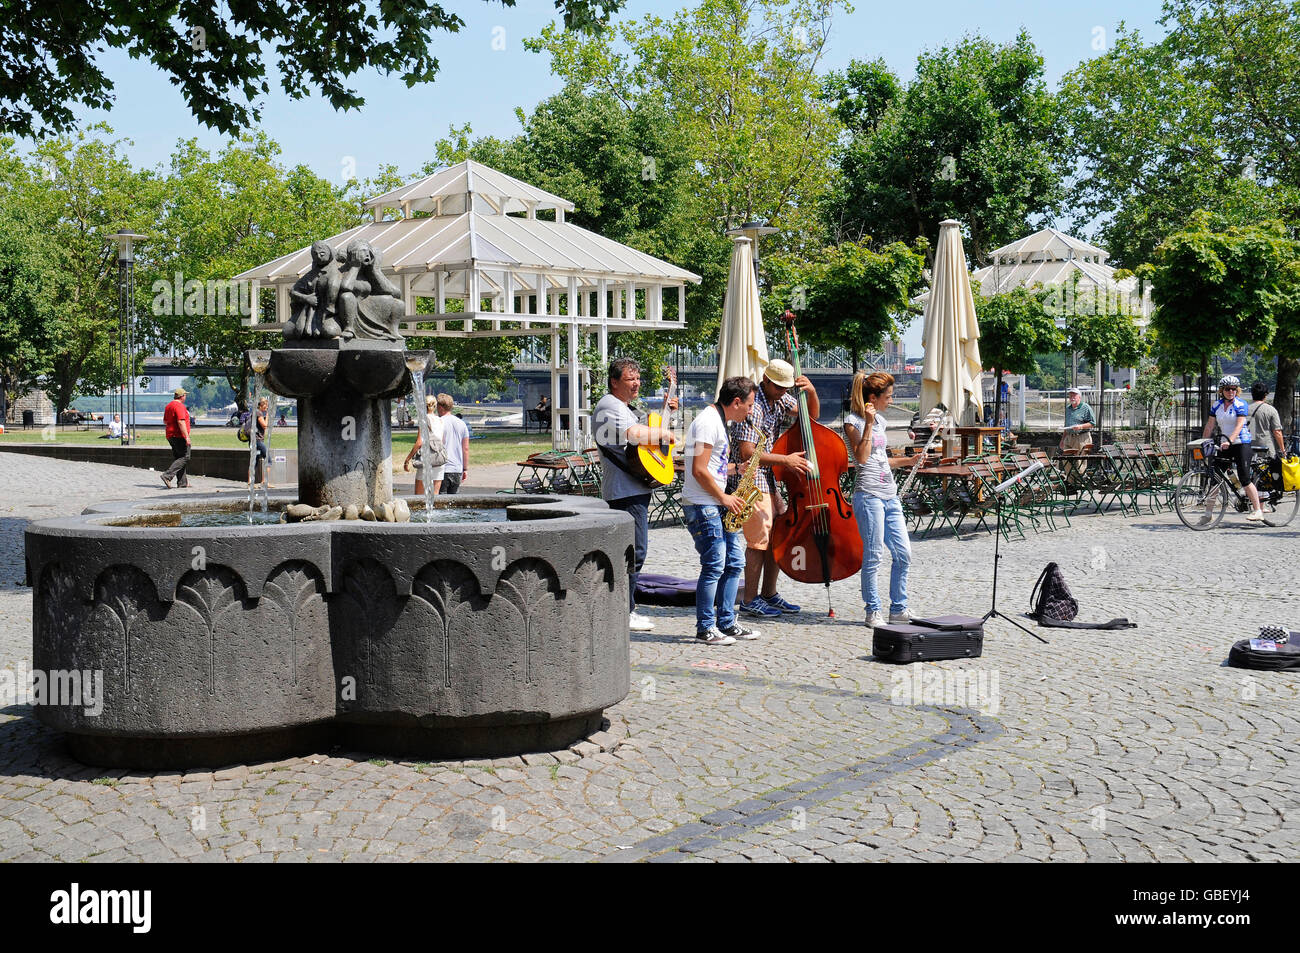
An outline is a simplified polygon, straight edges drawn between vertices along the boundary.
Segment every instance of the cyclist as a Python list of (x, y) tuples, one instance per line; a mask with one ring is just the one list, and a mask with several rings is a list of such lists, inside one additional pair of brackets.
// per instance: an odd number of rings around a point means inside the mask
[[(1240, 381), (1236, 376), (1226, 375), (1218, 382), (1219, 398), (1211, 405), (1211, 415), (1204, 427), (1203, 438), (1209, 439), (1216, 422), (1221, 432), (1220, 448), (1228, 459), (1235, 461), (1239, 479), (1252, 509), (1245, 519), (1255, 522), (1261, 521), (1264, 517), (1257, 489), (1254, 484), (1251, 469), (1252, 439), (1248, 422), (1249, 411), (1246, 402), (1239, 397)], [(1207, 513), (1201, 520), (1202, 524), (1212, 518), (1207, 509)]]

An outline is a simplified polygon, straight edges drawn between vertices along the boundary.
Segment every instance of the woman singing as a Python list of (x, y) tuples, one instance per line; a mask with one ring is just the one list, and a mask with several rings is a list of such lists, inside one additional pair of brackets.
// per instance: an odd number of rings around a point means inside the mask
[(910, 544), (901, 503), (887, 456), (886, 420), (880, 414), (892, 404), (894, 378), (885, 372), (868, 374), (858, 371), (851, 384), (851, 413), (845, 417), (844, 428), (850, 450), (857, 464), (853, 508), (863, 542), (864, 553), (861, 574), (861, 589), (868, 626), (873, 628), (885, 622), (877, 589), (877, 574), (884, 549), (888, 548), (892, 558), (890, 581), (890, 624), (911, 622), (906, 587), (910, 558)]

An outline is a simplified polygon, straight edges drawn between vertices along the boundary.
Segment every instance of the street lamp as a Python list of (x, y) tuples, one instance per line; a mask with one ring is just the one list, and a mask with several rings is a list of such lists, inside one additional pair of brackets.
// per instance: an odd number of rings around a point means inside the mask
[(760, 221), (749, 221), (735, 228), (728, 229), (725, 234), (729, 237), (737, 237), (742, 236), (750, 239), (753, 250), (753, 262), (756, 281), (758, 280), (760, 260), (759, 245), (759, 237), (776, 233), (779, 229), (767, 225)]
[[(126, 393), (119, 389), (119, 404), (123, 419), (121, 442), (124, 446), (134, 440), (136, 435), (134, 362), (135, 350), (134, 329), (135, 319), (133, 275), (134, 259), (133, 242), (144, 240), (147, 236), (122, 229), (110, 236), (116, 242), (118, 251), (119, 289), (119, 371)], [(124, 399), (129, 399), (129, 405), (125, 407), (120, 406)]]

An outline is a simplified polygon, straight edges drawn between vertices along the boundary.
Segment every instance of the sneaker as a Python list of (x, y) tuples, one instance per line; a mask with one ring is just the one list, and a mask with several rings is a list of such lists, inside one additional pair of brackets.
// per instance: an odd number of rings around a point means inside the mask
[(634, 611), (629, 614), (629, 627), (631, 631), (644, 632), (653, 630), (654, 626), (650, 619)]
[(172, 482), (170, 478), (165, 474), (160, 474), (162, 481), (166, 488), (171, 489), (173, 488)]
[(879, 625), (884, 625), (886, 621), (883, 613), (879, 611), (869, 613), (866, 622), (867, 627), (873, 628)]
[(781, 615), (782, 611), (778, 608), (771, 605), (761, 596), (756, 596), (750, 603), (741, 603), (739, 609), (747, 615), (758, 617), (776, 617)]
[(778, 594), (774, 594), (768, 597), (763, 597), (767, 604), (772, 607), (779, 610), (783, 613), (797, 613), (801, 611), (801, 606), (790, 603)]
[(701, 632), (697, 632), (696, 637), (697, 642), (709, 645), (727, 645), (734, 644), (736, 639), (721, 632), (715, 626), (707, 631)]
[(1206, 514), (1202, 516), (1197, 520), (1197, 526), (1203, 526), (1209, 524), (1213, 518), (1210, 514)]
[(1254, 509), (1253, 511), (1247, 514), (1245, 518), (1249, 521), (1256, 522), (1264, 520), (1265, 515), (1262, 509)]
[(737, 622), (728, 628), (719, 630), (724, 636), (732, 638), (734, 640), (753, 640), (758, 639), (760, 634), (757, 629), (751, 629), (744, 626)]
[(912, 620), (909, 610), (903, 610), (899, 612), (891, 612), (889, 616), (889, 624), (910, 624)]

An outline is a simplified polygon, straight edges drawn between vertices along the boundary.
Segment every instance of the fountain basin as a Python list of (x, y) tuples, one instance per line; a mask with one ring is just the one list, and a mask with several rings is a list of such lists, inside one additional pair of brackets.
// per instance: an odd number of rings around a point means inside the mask
[[(77, 517), (34, 522), (26, 530), (27, 572), (34, 592), (33, 663), (35, 670), (98, 672), (103, 682), (98, 706), (39, 704), (35, 713), (44, 724), (66, 733), (73, 755), (92, 764), (149, 768), (231, 764), (315, 750), (328, 742), (392, 754), (431, 757), (490, 757), (563, 747), (599, 728), (602, 710), (625, 697), (630, 683), (627, 616), (627, 570), (633, 555), (632, 518), (592, 498), (459, 496), (441, 506), (506, 507), (505, 522), (426, 523), (314, 522), (267, 526), (171, 526), (177, 512), (226, 507), (229, 501), (194, 494), (157, 501), (98, 504)], [(272, 503), (286, 506), (293, 497), (277, 493)]]

